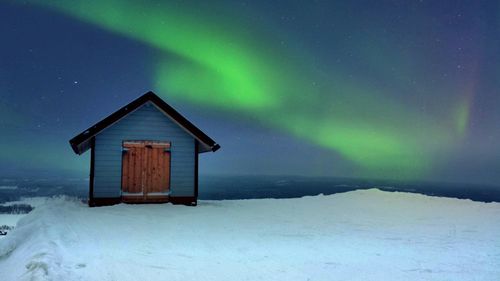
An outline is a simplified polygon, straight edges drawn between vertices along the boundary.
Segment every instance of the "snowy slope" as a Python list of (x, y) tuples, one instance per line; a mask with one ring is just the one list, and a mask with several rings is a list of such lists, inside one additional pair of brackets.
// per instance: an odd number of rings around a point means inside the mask
[(500, 204), (424, 196), (416, 194), (384, 192), (374, 189), (340, 194), (289, 199), (265, 199), (222, 201), (201, 201), (197, 207), (175, 206), (169, 204), (155, 205), (120, 205), (108, 207), (92, 208), (67, 198), (52, 199), (20, 220), (16, 229), (0, 242), (0, 280), (456, 280), (500, 280)]
[[(24, 205), (29, 205), (34, 208), (39, 206), (45, 204), (48, 198), (46, 197), (30, 197), (28, 198), (23, 198), (18, 201), (12, 201), (0, 204), (0, 206), (7, 206), (19, 204)], [(25, 213), (0, 213), (0, 226), (15, 227), (18, 221), (26, 215)], [(4, 236), (0, 236), (0, 240), (6, 237)]]

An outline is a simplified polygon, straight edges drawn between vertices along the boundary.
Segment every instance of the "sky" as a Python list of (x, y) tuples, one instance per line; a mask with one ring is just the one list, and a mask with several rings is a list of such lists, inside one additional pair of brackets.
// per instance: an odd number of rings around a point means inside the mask
[(89, 171), (89, 155), (77, 156), (71, 150), (67, 140), (151, 89), (220, 144), (221, 150), (200, 155), (200, 174), (207, 175), (288, 175), (391, 179), (410, 181), (430, 181), (500, 185), (500, 65), (500, 4), (496, 1), (135, 1), (129, 0), (23, 1), (0, 1), (0, 146), (0, 176), (55, 175), (86, 177)]

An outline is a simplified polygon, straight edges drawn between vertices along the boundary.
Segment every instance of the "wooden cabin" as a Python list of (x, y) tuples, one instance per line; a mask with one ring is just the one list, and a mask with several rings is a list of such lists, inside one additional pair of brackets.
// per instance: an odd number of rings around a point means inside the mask
[(90, 149), (91, 157), (90, 161), (89, 206), (109, 205), (122, 202), (137, 203), (169, 202), (196, 206), (198, 194), (198, 154), (211, 151), (215, 152), (221, 147), (213, 140), (175, 110), (153, 92), (148, 92), (97, 123), (70, 140), (70, 144), (75, 153), (80, 155)]

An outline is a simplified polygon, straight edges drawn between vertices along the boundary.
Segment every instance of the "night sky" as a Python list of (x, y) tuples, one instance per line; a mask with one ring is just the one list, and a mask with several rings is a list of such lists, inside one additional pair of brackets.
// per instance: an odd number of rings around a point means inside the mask
[(500, 176), (500, 5), (498, 1), (201, 1), (9, 1), (0, 1), (0, 176), (52, 175), (86, 177), (89, 169), (89, 155), (77, 156), (71, 150), (67, 140), (149, 90), (154, 91), (221, 145), (220, 151), (200, 155), (200, 173), (218, 175), (297, 175), (435, 181), (499, 185)]

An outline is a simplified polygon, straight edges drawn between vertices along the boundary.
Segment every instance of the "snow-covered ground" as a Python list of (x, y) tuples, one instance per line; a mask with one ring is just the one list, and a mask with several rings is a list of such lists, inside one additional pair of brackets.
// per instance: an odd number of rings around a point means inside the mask
[[(27, 214), (0, 214), (0, 226), (5, 225), (10, 227), (14, 227), (20, 219), (26, 215)], [(5, 236), (0, 236), (0, 239), (4, 237)]]
[(46, 197), (25, 197), (27, 198), (22, 198), (18, 201), (11, 201), (1, 204), (2, 206), (6, 206), (19, 204), (23, 204), (30, 205), (34, 208), (43, 205), (48, 201), (46, 200), (51, 200), (50, 198)]
[[(24, 198), (18, 201), (12, 201), (0, 204), (0, 206), (22, 205), (29, 205), (34, 208), (44, 204), (49, 199), (46, 197), (30, 197)], [(20, 214), (0, 213), (0, 226), (7, 226), (13, 228), (15, 227), (18, 221), (22, 218), (28, 214), (24, 213)], [(6, 237), (0, 234), (0, 240)], [(1, 275), (0, 276), (0, 280), (2, 280)]]
[(500, 280), (500, 204), (474, 202), (467, 200), (432, 197), (415, 194), (382, 191), (370, 189), (325, 196), (317, 196), (294, 199), (266, 199), (219, 201), (201, 201), (197, 207), (175, 206), (169, 204), (153, 205), (119, 205), (107, 207), (89, 208), (80, 202), (66, 198), (51, 199), (20, 220), (16, 228), (0, 242), (0, 280), (277, 280)]

